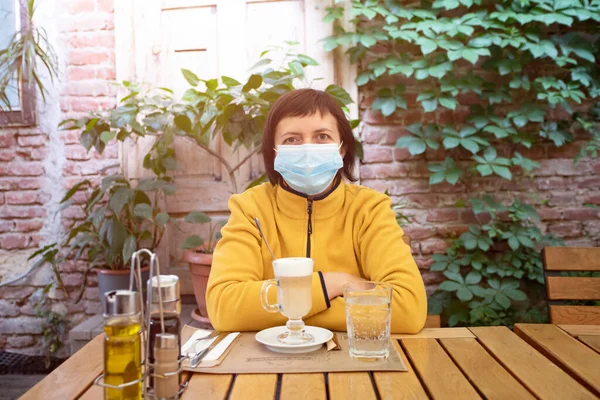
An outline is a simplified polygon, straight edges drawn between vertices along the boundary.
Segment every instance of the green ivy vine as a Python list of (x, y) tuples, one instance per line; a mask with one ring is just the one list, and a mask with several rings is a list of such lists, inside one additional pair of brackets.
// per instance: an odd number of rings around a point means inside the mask
[[(445, 160), (428, 162), (430, 184), (465, 184), (470, 204), (478, 221), (453, 242), (447, 253), (434, 256), (433, 271), (442, 271), (446, 279), (430, 301), (430, 313), (442, 313), (449, 325), (510, 325), (517, 321), (542, 321), (546, 318), (544, 310), (541, 247), (558, 242), (555, 238), (542, 234), (535, 208), (514, 197), (509, 201), (477, 196), (470, 184), (479, 177), (495, 176), (505, 180), (517, 180), (534, 175), (539, 164), (527, 156), (527, 151), (543, 142), (559, 147), (578, 139), (582, 144), (579, 157), (597, 157), (600, 146), (600, 102), (600, 72), (597, 61), (600, 50), (600, 0), (442, 0), (415, 2), (384, 0), (354, 1), (344, 6), (337, 0), (324, 19), (334, 24), (334, 35), (322, 40), (327, 51), (342, 47), (352, 63), (358, 63), (357, 85), (373, 99), (369, 107), (387, 118), (408, 109), (412, 95), (428, 121), (437, 121), (432, 113), (450, 109), (466, 117), (449, 124), (431, 122), (414, 124), (407, 127), (410, 134), (399, 139), (395, 146), (406, 148), (413, 157), (431, 150), (444, 150)], [(341, 26), (346, 12), (351, 14), (351, 30)]]

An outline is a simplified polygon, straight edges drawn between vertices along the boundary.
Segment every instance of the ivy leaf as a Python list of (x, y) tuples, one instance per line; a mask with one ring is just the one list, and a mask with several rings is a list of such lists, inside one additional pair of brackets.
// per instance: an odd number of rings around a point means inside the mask
[(508, 243), (512, 250), (516, 251), (518, 249), (520, 245), (518, 240), (516, 236), (511, 236), (508, 241)]
[(509, 168), (502, 166), (496, 165), (492, 165), (492, 169), (495, 174), (500, 176), (508, 180), (512, 180), (512, 174)]
[(505, 295), (513, 300), (518, 301), (523, 301), (527, 300), (527, 296), (523, 291), (514, 289), (510, 289), (508, 290), (504, 290), (503, 292)]
[(465, 283), (470, 284), (476, 284), (480, 282), (482, 278), (481, 274), (479, 272), (475, 271), (471, 271), (466, 277), (465, 279)]
[(357, 76), (356, 83), (358, 86), (362, 86), (366, 84), (370, 81), (371, 77), (371, 72), (369, 71), (363, 71)]
[(399, 65), (390, 69), (388, 72), (389, 75), (393, 75), (396, 74), (401, 73), (407, 77), (411, 77), (414, 72), (414, 68), (410, 65)]
[(461, 288), (457, 290), (456, 294), (459, 299), (460, 300), (464, 302), (470, 301), (473, 297), (473, 293), (466, 287), (461, 287)]
[(333, 50), (337, 48), (339, 44), (338, 43), (336, 36), (330, 36), (320, 40), (323, 42), (323, 46), (324, 50), (328, 52)]
[(478, 296), (479, 297), (485, 297), (487, 294), (487, 289), (480, 287), (482, 286), (474, 285), (469, 285), (468, 287), (474, 295)]
[(360, 36), (360, 43), (364, 46), (368, 48), (376, 44), (377, 42), (377, 40), (373, 37), (369, 35), (364, 34)]
[(470, 232), (465, 232), (460, 237), (463, 242), (464, 247), (468, 250), (472, 250), (476, 248), (477, 246), (478, 241), (476, 237)]
[(483, 176), (488, 176), (492, 174), (493, 172), (491, 166), (485, 164), (483, 165), (478, 165), (476, 168), (479, 173)]
[(436, 50), (438, 47), (437, 43), (430, 39), (423, 37), (422, 37), (417, 40), (417, 44), (421, 46), (421, 52), (425, 55), (429, 54)]
[(494, 299), (499, 305), (505, 309), (506, 309), (510, 308), (511, 304), (510, 300), (505, 294), (501, 293), (497, 293), (494, 298)]
[(478, 60), (479, 56), (477, 52), (471, 49), (466, 48), (468, 49), (463, 50), (462, 55), (463, 58), (468, 61), (472, 63), (472, 64), (476, 64)]
[(468, 43), (469, 46), (477, 48), (487, 48), (491, 46), (492, 44), (492, 38), (489, 36), (482, 36), (471, 39)]
[(432, 112), (436, 110), (438, 105), (438, 100), (437, 98), (433, 98), (433, 99), (422, 101), (421, 104), (425, 112)]
[(462, 286), (462, 285), (456, 282), (448, 280), (446, 280), (441, 283), (439, 287), (440, 290), (447, 291), (451, 292), (459, 290)]
[(458, 104), (457, 100), (453, 98), (446, 97), (443, 97), (439, 98), (439, 104), (446, 108), (450, 109), (455, 110)]
[(396, 109), (396, 100), (392, 97), (377, 97), (373, 102), (371, 106), (372, 109), (381, 111), (382, 115), (386, 117), (392, 115)]
[(540, 168), (540, 164), (528, 158), (523, 157), (520, 153), (516, 152), (514, 157), (512, 159), (512, 163), (515, 165), (519, 166), (524, 170), (528, 172), (536, 168)]
[(421, 138), (413, 136), (405, 136), (398, 139), (396, 143), (397, 147), (407, 148), (412, 156), (417, 155), (424, 153), (426, 151), (427, 145)]

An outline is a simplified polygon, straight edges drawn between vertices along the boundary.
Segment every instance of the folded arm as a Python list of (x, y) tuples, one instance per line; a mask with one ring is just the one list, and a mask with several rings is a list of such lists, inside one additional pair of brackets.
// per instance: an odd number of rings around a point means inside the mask
[[(215, 329), (229, 331), (254, 331), (277, 325), (284, 325), (287, 319), (279, 313), (270, 313), (264, 310), (261, 304), (260, 295), (264, 280), (265, 273), (264, 268), (265, 263), (270, 267), (270, 262), (263, 260), (262, 241), (253, 219), (256, 215), (250, 204), (244, 204), (244, 199), (238, 195), (233, 195), (228, 203), (231, 213), (229, 221), (222, 230), (222, 236), (213, 255), (213, 262), (207, 288), (207, 305), (209, 317)], [(328, 300), (324, 296), (320, 273), (316, 272), (312, 276), (312, 308), (306, 319), (328, 308)], [(276, 291), (273, 287), (269, 293), (269, 303), (276, 304)], [(276, 231), (274, 227), (265, 227), (265, 232)]]

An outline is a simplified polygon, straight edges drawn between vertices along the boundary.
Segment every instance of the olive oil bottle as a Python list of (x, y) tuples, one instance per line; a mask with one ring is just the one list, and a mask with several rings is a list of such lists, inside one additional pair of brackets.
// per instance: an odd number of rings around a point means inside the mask
[(142, 369), (141, 362), (142, 358), (141, 347), (141, 318), (139, 293), (127, 290), (119, 290), (106, 293), (106, 303), (104, 329), (105, 334), (104, 351), (104, 383), (115, 386), (128, 383), (137, 382), (119, 389), (104, 388), (104, 400), (137, 400), (142, 398)]

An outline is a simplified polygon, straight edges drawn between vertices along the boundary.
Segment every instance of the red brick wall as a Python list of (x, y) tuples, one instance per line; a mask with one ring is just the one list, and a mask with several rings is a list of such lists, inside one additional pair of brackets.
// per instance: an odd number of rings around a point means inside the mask
[[(361, 183), (380, 191), (388, 191), (394, 202), (404, 202), (408, 204), (404, 212), (411, 216), (411, 222), (404, 230), (410, 236), (413, 253), (431, 293), (440, 278), (439, 274), (426, 271), (432, 263), (431, 254), (445, 252), (450, 239), (466, 231), (469, 223), (475, 222), (473, 214), (468, 209), (455, 207), (457, 200), (466, 200), (470, 195), (492, 194), (506, 200), (516, 197), (523, 198), (536, 205), (542, 221), (543, 229), (564, 239), (566, 246), (600, 246), (600, 210), (583, 206), (587, 203), (600, 205), (600, 160), (583, 159), (574, 165), (573, 160), (585, 138), (580, 136), (576, 141), (559, 148), (550, 143), (536, 144), (532, 149), (520, 152), (540, 163), (541, 167), (534, 171), (535, 178), (518, 177), (511, 182), (496, 178), (479, 178), (452, 186), (448, 184), (430, 185), (427, 164), (431, 161), (442, 161), (445, 157), (443, 151), (428, 151), (423, 155), (411, 156), (407, 150), (395, 147), (397, 139), (409, 133), (404, 127), (417, 122), (432, 122), (445, 123), (464, 119), (466, 110), (460, 108), (454, 113), (448, 110), (439, 110), (434, 113), (424, 114), (414, 101), (415, 94), (413, 100), (408, 102), (408, 111), (401, 110), (386, 120), (379, 112), (368, 109), (369, 97), (365, 99), (361, 105), (364, 128), (362, 133), (365, 157), (360, 169)], [(413, 91), (417, 91), (418, 87), (411, 86)]]
[[(45, 237), (54, 225), (66, 225), (78, 214), (74, 208), (64, 210), (62, 217), (51, 215), (50, 210), (55, 209), (65, 191), (77, 180), (97, 177), (99, 168), (119, 162), (117, 147), (107, 148), (103, 157), (92, 151), (88, 155), (80, 144), (76, 131), (62, 131), (46, 132), (40, 127), (22, 129), (0, 129), (0, 252), (8, 251), (12, 254), (27, 254), (40, 245), (54, 241), (57, 237)], [(61, 4), (55, 1), (50, 7), (58, 7), (60, 17), (44, 23), (55, 23), (55, 48), (61, 64), (61, 72), (59, 104), (47, 104), (48, 108), (60, 109), (60, 119), (77, 117), (90, 111), (113, 107), (116, 103), (115, 89), (109, 82), (115, 78), (114, 0), (62, 0)], [(35, 317), (34, 307), (43, 287), (50, 280), (49, 268), (45, 267), (46, 271), (34, 274), (18, 285), (0, 289), (0, 349), (15, 350), (32, 354), (41, 353), (41, 319)], [(85, 319), (85, 314), (97, 314), (100, 310), (95, 276), (88, 278), (89, 287), (82, 301), (78, 305), (73, 302), (82, 281), (82, 273), (85, 263), (70, 263), (61, 267), (68, 273), (62, 277), (70, 288), (71, 300), (63, 299), (60, 291), (51, 295), (55, 300), (54, 310), (66, 309), (73, 326)], [(62, 173), (58, 172), (59, 180), (48, 176), (49, 169), (59, 168), (62, 162)], [(60, 162), (55, 162), (48, 157), (50, 151), (62, 154)], [(52, 190), (57, 184), (62, 190)]]

